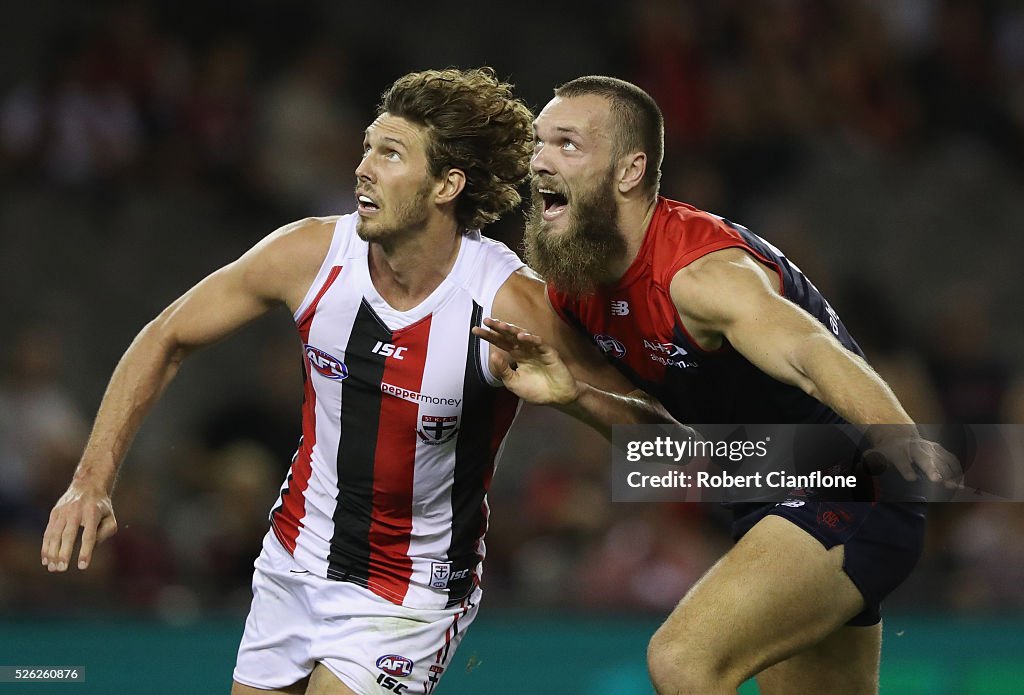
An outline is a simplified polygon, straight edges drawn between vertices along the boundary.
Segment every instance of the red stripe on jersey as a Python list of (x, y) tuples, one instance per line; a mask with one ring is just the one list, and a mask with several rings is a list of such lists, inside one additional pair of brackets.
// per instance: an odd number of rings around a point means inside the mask
[[(395, 396), (384, 396), (381, 400), (379, 423), (374, 461), (373, 500), (369, 534), (370, 553), (368, 586), (371, 591), (390, 601), (402, 603), (407, 593), (412, 571), (412, 562), (408, 555), (412, 524), (413, 485), (416, 456), (419, 404)], [(417, 393), (421, 388), (430, 334), (431, 316), (392, 333), (393, 354), (386, 359), (383, 382)]]
[[(304, 396), (302, 411), (302, 442), (291, 467), (288, 486), (282, 494), (282, 505), (272, 516), (271, 524), (276, 536), (289, 552), (294, 554), (296, 541), (305, 513), (305, 504), (304, 493), (308, 486), (311, 470), (312, 453), (316, 440), (316, 397), (308, 361), (304, 355), (305, 377)], [(313, 301), (297, 322), (297, 326), (303, 345), (308, 343), (311, 325), (319, 302), (337, 278), (343, 266), (334, 266)]]
[(304, 343), (308, 342), (309, 333), (310, 327), (318, 305), (324, 295), (332, 285), (341, 271), (343, 266), (333, 266), (327, 278), (311, 304), (301, 316), (297, 322), (297, 326)]

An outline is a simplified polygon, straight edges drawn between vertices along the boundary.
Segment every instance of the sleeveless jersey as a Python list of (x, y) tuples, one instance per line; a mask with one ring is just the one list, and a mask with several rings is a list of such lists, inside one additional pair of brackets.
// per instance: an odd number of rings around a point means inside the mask
[(409, 311), (395, 311), (377, 292), (369, 276), (368, 245), (357, 236), (355, 213), (339, 218), (326, 259), (294, 317), (304, 346), (305, 381), (301, 441), (270, 517), (273, 532), (300, 565), (317, 576), (356, 583), (393, 603), (426, 610), (450, 606), (479, 591), (489, 511), (486, 498), (499, 450), (520, 403), (493, 378), (487, 366), (488, 344), (469, 333), (490, 311), (496, 291), (523, 263), (505, 246), (473, 232), (463, 235), (454, 268), (425, 301)]
[(779, 274), (783, 295), (819, 320), (849, 351), (864, 355), (830, 305), (804, 274), (773, 245), (741, 226), (682, 203), (660, 197), (638, 256), (618, 282), (600, 287), (595, 294), (576, 298), (548, 287), (550, 302), (563, 319), (590, 337), (618, 369), (633, 382), (659, 399), (678, 421), (697, 424), (756, 423), (821, 423), (842, 422), (834, 411), (798, 389), (767, 376), (726, 343), (718, 350), (708, 352), (695, 343), (683, 326), (669, 293), (670, 282), (677, 272), (705, 254), (731, 247), (740, 248)]

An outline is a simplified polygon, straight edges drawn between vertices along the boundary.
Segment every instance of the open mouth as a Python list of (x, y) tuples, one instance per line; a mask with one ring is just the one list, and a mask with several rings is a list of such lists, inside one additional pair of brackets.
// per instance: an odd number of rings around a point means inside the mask
[(374, 199), (364, 194), (358, 194), (357, 196), (358, 208), (358, 212), (366, 214), (371, 214), (379, 211), (380, 207)]
[(545, 220), (552, 220), (563, 214), (568, 207), (568, 200), (565, 194), (559, 192), (548, 188), (541, 188), (537, 190), (543, 200), (544, 206), (542, 215)]

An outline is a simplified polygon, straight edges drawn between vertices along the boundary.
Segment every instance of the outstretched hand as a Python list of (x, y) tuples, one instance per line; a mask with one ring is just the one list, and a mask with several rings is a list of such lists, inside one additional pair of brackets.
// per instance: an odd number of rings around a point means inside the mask
[(491, 350), (489, 361), (492, 373), (503, 382), (506, 388), (527, 402), (538, 404), (567, 405), (579, 397), (580, 386), (555, 349), (543, 342), (541, 338), (511, 324), (490, 318), (484, 318), (484, 327), (474, 327), (472, 331), (474, 335), (489, 342), (496, 348)]
[(932, 483), (941, 483), (950, 490), (961, 485), (963, 471), (957, 458), (939, 444), (916, 436), (906, 436), (886, 441), (865, 452), (863, 456), (863, 463), (869, 471), (880, 473), (890, 465), (896, 468), (906, 481), (918, 481), (918, 470)]
[(56, 504), (51, 512), (43, 538), (41, 553), (42, 564), (51, 572), (64, 572), (70, 565), (74, 547), (81, 528), (81, 543), (78, 558), (78, 569), (86, 569), (90, 562), (95, 545), (116, 533), (117, 525), (109, 495), (105, 492), (78, 485), (74, 481)]

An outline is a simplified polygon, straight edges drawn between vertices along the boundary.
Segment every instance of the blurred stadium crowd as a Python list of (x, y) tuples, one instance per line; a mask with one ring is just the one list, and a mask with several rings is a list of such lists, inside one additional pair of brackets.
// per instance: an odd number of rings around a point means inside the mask
[[(142, 614), (180, 621), (247, 609), (252, 562), (297, 440), (301, 350), (286, 315), (269, 319), (190, 361), (149, 420), (129, 457), (113, 501), (122, 527), (85, 574), (49, 575), (39, 565), (39, 541), (48, 510), (67, 484), (110, 371), (135, 332), (173, 298), (279, 225), (301, 216), (349, 212), (361, 137), (381, 90), (402, 73), (431, 66), (493, 64), (534, 109), (543, 105), (556, 83), (595, 71), (634, 80), (658, 98), (668, 121), (663, 193), (742, 222), (787, 251), (829, 298), (919, 422), (1024, 423), (1024, 331), (1021, 320), (1024, 195), (1024, 5), (1008, 0), (655, 0), (552, 3), (540, 9), (394, 1), (353, 9), (346, 3), (279, 3), (64, 2), (41, 0), (13, 10), (0, 30), (0, 495), (0, 614)], [(490, 607), (665, 613), (728, 544), (724, 511), (710, 505), (611, 504), (608, 451), (594, 434), (551, 412), (525, 408), (495, 478), (485, 583)], [(902, 610), (974, 613), (1024, 611), (1024, 504), (935, 505), (929, 546), (916, 574), (889, 602)], [(522, 220), (514, 214), (487, 232), (518, 248)]]

